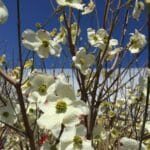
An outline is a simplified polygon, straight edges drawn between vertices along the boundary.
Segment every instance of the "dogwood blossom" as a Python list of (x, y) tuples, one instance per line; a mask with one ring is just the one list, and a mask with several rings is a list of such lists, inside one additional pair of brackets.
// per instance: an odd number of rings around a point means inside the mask
[(79, 0), (56, 0), (57, 3), (62, 6), (67, 6), (81, 10), (83, 10), (83, 8), (85, 4), (80, 3), (83, 1)]
[(63, 26), (62, 28), (61, 26), (60, 31), (54, 38), (54, 41), (58, 42), (56, 43), (61, 43), (65, 44), (66, 42), (66, 33), (67, 35), (66, 30)]
[[(122, 137), (119, 142), (120, 144), (119, 150), (138, 150), (139, 148), (139, 141), (129, 138), (125, 137)], [(143, 143), (142, 146), (141, 150), (146, 150), (146, 147)]]
[[(80, 124), (81, 125), (73, 126), (66, 126), (64, 129), (62, 134), (60, 138), (61, 143), (65, 143), (68, 142), (66, 143), (70, 142), (68, 143), (72, 142), (75, 136), (85, 137), (85, 136), (87, 132), (85, 126)], [(58, 135), (58, 134), (59, 133), (55, 134)]]
[(139, 19), (141, 13), (144, 9), (144, 3), (142, 1), (136, 0), (135, 3), (134, 9), (132, 15), (134, 19), (139, 20)]
[(77, 23), (73, 23), (72, 25), (71, 23), (71, 31), (72, 41), (74, 45), (76, 41), (76, 39), (80, 34), (80, 28), (78, 28), (78, 24)]
[(18, 106), (19, 105), (15, 105), (13, 106), (9, 103), (5, 106), (0, 107), (0, 122), (2, 122), (13, 125), (15, 122), (16, 124), (17, 119), (16, 114), (18, 114), (20, 110)]
[(80, 150), (88, 150), (86, 149), (90, 150), (94, 150), (94, 149), (91, 144), (91, 141), (89, 140), (81, 139), (83, 138), (79, 136), (75, 136), (72, 142), (73, 143), (68, 144), (68, 146), (66, 146), (65, 150), (71, 150), (75, 149)]
[[(65, 75), (63, 74), (59, 74), (56, 78), (55, 84), (52, 85), (51, 89), (51, 93), (55, 94), (57, 97), (61, 97), (62, 98), (66, 97), (72, 100), (75, 100), (76, 98), (74, 90), (72, 86), (70, 85), (66, 79)], [(52, 90), (53, 88), (53, 92)]]
[(147, 43), (145, 35), (141, 33), (137, 30), (135, 30), (135, 33), (131, 33), (131, 35), (130, 40), (128, 44), (128, 48), (131, 53), (139, 53), (140, 52), (143, 47), (144, 49), (144, 47), (146, 44)]
[[(36, 100), (36, 102), (45, 102), (46, 100), (47, 95), (50, 93), (51, 89), (50, 85), (51, 86), (54, 82), (54, 78), (52, 76), (45, 74), (40, 73), (33, 75), (29, 80), (27, 84), (28, 84), (28, 88), (25, 90), (31, 91), (30, 92), (28, 100), (31, 101), (35, 102), (33, 101)], [(29, 87), (29, 90), (28, 89)]]
[(50, 102), (50, 101), (40, 105), (39, 108), (45, 113), (41, 115), (41, 116), (37, 121), (38, 125), (42, 128), (51, 130), (53, 134), (53, 129), (55, 133), (56, 127), (58, 128), (56, 129), (61, 129), (62, 124), (65, 126), (74, 126), (80, 123), (79, 115), (87, 115), (88, 113), (88, 109), (85, 103), (81, 101), (77, 100), (73, 101), (67, 98), (61, 98), (63, 99), (58, 99)]
[[(93, 150), (91, 143), (91, 141), (86, 139), (85, 137), (86, 133), (86, 129), (84, 125), (78, 125), (76, 126), (65, 126), (62, 133), (60, 138), (60, 142), (59, 149), (62, 150), (67, 149), (71, 150), (76, 149), (85, 150), (89, 149), (87, 150)], [(57, 138), (59, 136), (60, 130), (59, 131), (56, 127), (54, 133), (54, 134)]]
[(3, 24), (7, 21), (8, 17), (8, 10), (6, 6), (5, 5), (2, 0), (0, 0), (0, 24)]
[(107, 53), (107, 60), (112, 60), (116, 55), (117, 54), (121, 52), (122, 51), (122, 47), (119, 47), (112, 50), (109, 50)]
[(82, 15), (85, 15), (90, 13), (93, 12), (94, 8), (95, 10), (95, 2), (94, 4), (93, 0), (90, 0), (89, 4), (87, 5), (89, 6), (84, 7), (84, 9), (82, 13)]
[(81, 72), (82, 73), (85, 75), (88, 73), (89, 67), (93, 65), (95, 61), (95, 56), (91, 54), (86, 54), (86, 49), (83, 47), (82, 46), (79, 50), (79, 52), (78, 50), (75, 57), (74, 55), (72, 59), (75, 65), (75, 67), (77, 67)]
[[(105, 50), (106, 46), (108, 43), (108, 38), (109, 36), (106, 30), (102, 29), (102, 28), (97, 31), (97, 32), (93, 29), (92, 28), (88, 28), (87, 31), (88, 36), (88, 40), (89, 42), (92, 46), (100, 48), (101, 50)], [(110, 39), (109, 42), (108, 48), (109, 50), (113, 48), (111, 47), (113, 47), (118, 45), (118, 40), (114, 39)]]
[(23, 44), (26, 48), (34, 51), (37, 52), (38, 56), (41, 58), (46, 58), (50, 55), (53, 55), (59, 57), (61, 52), (61, 46), (55, 41), (51, 39), (50, 34), (48, 31), (44, 30), (41, 29), (36, 32), (35, 32), (32, 30), (29, 29), (25, 30), (22, 34), (22, 42)]

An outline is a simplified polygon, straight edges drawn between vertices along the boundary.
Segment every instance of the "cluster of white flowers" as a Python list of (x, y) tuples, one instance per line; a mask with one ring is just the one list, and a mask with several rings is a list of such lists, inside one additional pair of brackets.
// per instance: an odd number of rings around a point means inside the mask
[[(83, 150), (85, 146), (91, 149), (93, 149), (91, 145), (91, 141), (86, 140), (85, 136), (86, 132), (81, 136), (77, 134), (76, 129), (80, 125), (81, 119), (83, 116), (87, 116), (89, 112), (88, 106), (82, 101), (77, 99), (75, 95), (74, 91), (70, 84), (67, 81), (64, 75), (62, 74), (58, 75), (55, 79), (51, 76), (46, 74), (37, 73), (33, 73), (33, 74), (23, 86), (23, 93), (29, 94), (28, 99), (29, 103), (32, 107), (33, 110), (35, 106), (34, 104), (37, 104), (38, 109), (43, 112), (42, 113), (40, 117), (37, 121), (38, 125), (42, 129), (50, 130), (55, 137), (57, 138), (62, 130), (64, 131), (63, 132), (60, 138), (60, 140), (61, 144), (59, 146), (64, 147), (64, 144), (67, 150), (72, 149), (72, 147), (81, 146)], [(78, 142), (79, 139), (79, 144)]]
[[(40, 128), (38, 135), (47, 134), (45, 138), (52, 136), (52, 141), (57, 140), (53, 143), (47, 142), (39, 144), (41, 150), (51, 149), (66, 150), (94, 150), (94, 141), (98, 137), (102, 142), (111, 138), (111, 136), (119, 143), (119, 150), (138, 150), (139, 145), (139, 141), (126, 137), (119, 136), (119, 130), (115, 129), (115, 127), (108, 131), (107, 125), (112, 117), (116, 119), (118, 108), (124, 108), (125, 101), (118, 101), (114, 104), (111, 102), (105, 101), (99, 106), (100, 112), (95, 120), (95, 124), (93, 132), (93, 136), (91, 140), (87, 139), (88, 122), (90, 111), (89, 105), (77, 96), (73, 88), (62, 73), (56, 76), (52, 76), (48, 74), (39, 72), (34, 70), (25, 80), (22, 84), (22, 95), (26, 98), (25, 105), (26, 113), (29, 120), (29, 125), (36, 125)], [(62, 49), (61, 44), (65, 44), (67, 41), (67, 29), (62, 25), (59, 32), (55, 28), (52, 32), (42, 29), (40, 29), (35, 32), (29, 28), (22, 33), (22, 43), (24, 47), (37, 53), (38, 56), (43, 59), (49, 57), (49, 55), (60, 57)], [(76, 48), (76, 41), (81, 32), (79, 25), (75, 22), (72, 22), (69, 27), (71, 32), (72, 44), (75, 45), (75, 54), (72, 58), (73, 63), (75, 68), (85, 76), (85, 82), (90, 81), (92, 76), (94, 76), (94, 72), (91, 72), (91, 66), (93, 68), (96, 60), (94, 53), (88, 53), (85, 47)], [(92, 47), (99, 49), (102, 53), (106, 50), (106, 60), (111, 60), (115, 58), (116, 54), (122, 52), (123, 48), (119, 46), (118, 40), (110, 37), (108, 32), (105, 29), (101, 28), (96, 31), (89, 27), (87, 30), (88, 41)], [(20, 110), (18, 103), (14, 100), (10, 102), (6, 100), (0, 108), (0, 129), (5, 125), (12, 126), (15, 124), (23, 129), (22, 124), (19, 114)], [(147, 80), (141, 78), (139, 85), (135, 89), (135, 91), (128, 91), (127, 98), (128, 98), (127, 107), (133, 106), (135, 104), (142, 104), (142, 100), (145, 100), (147, 95), (146, 86)], [(95, 7), (94, 1), (90, 0), (87, 6), (82, 0), (56, 0), (57, 4), (63, 7), (67, 6), (73, 8), (78, 9), (83, 16), (94, 11)], [(132, 33), (126, 48), (132, 53), (139, 53), (145, 46), (147, 42), (145, 35), (136, 30)], [(138, 20), (142, 11), (144, 10), (144, 2), (136, 0), (134, 9), (132, 15), (136, 20)], [(0, 24), (6, 23), (8, 16), (8, 11), (2, 0), (0, 0)], [(20, 73), (21, 67), (17, 67), (10, 71), (8, 75), (10, 75), (12, 80), (16, 81), (20, 81)], [(24, 66), (25, 69), (29, 69), (33, 64), (34, 59), (29, 59)], [(150, 123), (148, 120), (145, 125), (145, 132), (150, 134)], [(0, 68), (5, 62), (5, 54), (0, 57)], [(142, 142), (142, 146), (141, 150), (146, 150), (146, 146)], [(16, 133), (17, 138), (16, 142), (21, 142)], [(64, 19), (61, 15), (60, 22)], [(107, 107), (107, 115), (105, 116), (106, 109)], [(124, 117), (121, 112), (119, 115)], [(119, 123), (117, 122), (117, 127), (119, 127)], [(19, 123), (16, 122), (20, 118)], [(11, 140), (7, 140), (8, 144)], [(36, 136), (35, 141), (38, 140)]]

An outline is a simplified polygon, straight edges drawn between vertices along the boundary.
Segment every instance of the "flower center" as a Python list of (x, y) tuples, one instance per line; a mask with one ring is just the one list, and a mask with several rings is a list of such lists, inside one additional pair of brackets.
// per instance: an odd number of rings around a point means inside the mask
[(80, 148), (82, 147), (82, 140), (80, 136), (75, 136), (73, 140), (74, 146)]
[(31, 114), (34, 113), (34, 109), (30, 108), (29, 111)]
[(46, 49), (49, 45), (49, 42), (45, 40), (43, 42), (42, 40), (42, 44)]
[(108, 36), (105, 36), (103, 40), (106, 45), (108, 42)]
[(82, 58), (81, 57), (79, 61), (81, 65), (84, 65), (85, 64), (85, 60)]
[(139, 40), (137, 39), (132, 39), (131, 42), (131, 46), (135, 47), (133, 48), (138, 48), (139, 46)]
[(9, 112), (3, 112), (3, 114), (2, 115), (6, 118), (10, 117), (9, 116)]
[(141, 10), (143, 5), (141, 2), (138, 2), (137, 7), (140, 11)]
[(42, 84), (39, 88), (38, 90), (40, 94), (45, 94), (47, 90), (47, 86), (44, 84)]
[(74, 1), (72, 0), (66, 0), (66, 2), (68, 2), (72, 3)]
[(98, 41), (98, 37), (96, 35), (94, 36), (93, 37), (94, 41)]
[(59, 113), (65, 113), (67, 109), (67, 105), (66, 102), (62, 101), (64, 100), (59, 100), (56, 105), (56, 112)]

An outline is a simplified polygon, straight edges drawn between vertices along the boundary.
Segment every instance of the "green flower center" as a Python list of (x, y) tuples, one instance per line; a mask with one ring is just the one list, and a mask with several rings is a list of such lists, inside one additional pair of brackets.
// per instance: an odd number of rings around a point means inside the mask
[(2, 115), (6, 118), (10, 117), (9, 116), (9, 112), (3, 112), (3, 114)]
[(140, 2), (138, 2), (137, 6), (139, 10), (142, 9), (143, 4)]
[(31, 84), (28, 80), (26, 83), (27, 87), (31, 87)]
[(49, 42), (45, 40), (43, 42), (42, 40), (42, 44), (45, 48), (49, 47)]
[(82, 140), (80, 136), (75, 136), (73, 140), (74, 146), (80, 148), (82, 147)]
[(82, 58), (81, 57), (79, 61), (81, 65), (84, 65), (85, 64), (85, 60)]
[(72, 3), (74, 1), (72, 0), (66, 0), (66, 2), (68, 2)]
[(67, 109), (67, 105), (66, 102), (62, 101), (64, 100), (59, 100), (56, 105), (56, 112), (59, 113), (65, 113)]
[(95, 35), (96, 36), (93, 36), (94, 41), (97, 41), (98, 39), (99, 38)]
[(47, 90), (47, 86), (44, 84), (42, 84), (39, 88), (38, 90), (40, 94), (45, 94)]
[(105, 44), (109, 43), (108, 42), (108, 36), (105, 36), (104, 39), (103, 39)]
[(139, 40), (137, 39), (132, 39), (131, 41), (131, 45), (135, 48), (139, 48)]
[(34, 109), (30, 108), (29, 111), (30, 113), (34, 113)]

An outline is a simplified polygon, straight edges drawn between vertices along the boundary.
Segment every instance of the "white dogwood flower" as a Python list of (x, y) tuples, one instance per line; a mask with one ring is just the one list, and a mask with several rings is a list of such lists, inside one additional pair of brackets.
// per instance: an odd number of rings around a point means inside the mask
[(77, 23), (73, 23), (72, 25), (71, 23), (71, 31), (72, 41), (74, 45), (75, 43), (77, 38), (80, 34), (81, 30), (80, 32), (80, 28), (79, 28)]
[(83, 10), (83, 8), (85, 4), (80, 3), (83, 1), (79, 0), (56, 0), (57, 3), (62, 6), (68, 6), (76, 9)]
[(109, 50), (107, 53), (107, 60), (111, 60), (114, 59), (115, 56), (122, 51), (122, 47), (119, 47), (112, 50)]
[[(119, 142), (119, 150), (138, 150), (139, 148), (139, 141), (129, 138), (125, 137), (122, 137)], [(143, 143), (142, 146), (141, 150), (146, 150), (146, 147)]]
[(60, 31), (54, 38), (54, 41), (58, 42), (56, 43), (61, 43), (65, 44), (66, 42), (66, 37), (67, 33), (65, 28), (63, 26), (62, 28), (61, 26)]
[(80, 118), (79, 120), (80, 115), (87, 115), (88, 113), (88, 109), (85, 103), (81, 101), (77, 100), (73, 101), (67, 98), (61, 98), (63, 99), (58, 99), (54, 101), (50, 101), (43, 104), (39, 105), (39, 107), (44, 114), (43, 113), (37, 121), (38, 124), (41, 128), (48, 129), (55, 133), (56, 131), (56, 126), (58, 130), (60, 130), (62, 126), (62, 123), (65, 127), (68, 126), (74, 126), (80, 123)]
[(93, 12), (94, 8), (95, 10), (95, 2), (94, 4), (93, 0), (90, 0), (89, 4), (85, 7), (84, 8), (83, 13), (82, 11), (82, 15), (85, 15), (90, 13)]
[(54, 82), (54, 78), (51, 76), (46, 74), (42, 74), (38, 73), (40, 74), (36, 74), (31, 77), (28, 82), (29, 86), (28, 89), (29, 87), (30, 92), (28, 100), (31, 102), (36, 102), (34, 101), (41, 103), (39, 102), (44, 102), (46, 101), (46, 97), (47, 97), (51, 90), (51, 87), (50, 87)]
[[(73, 126), (66, 126), (64, 129), (62, 134), (60, 138), (60, 142), (63, 143), (73, 142), (74, 137), (76, 136), (85, 137), (87, 132), (85, 126), (80, 124), (81, 125)], [(57, 137), (58, 136), (60, 131), (56, 133), (55, 136)]]
[(13, 106), (9, 103), (5, 106), (0, 107), (0, 122), (2, 122), (13, 125), (15, 122), (16, 124), (17, 118), (16, 114), (19, 113), (20, 110), (19, 109), (18, 105), (15, 105)]
[(131, 33), (130, 42), (129, 40), (128, 48), (131, 53), (139, 53), (140, 52), (143, 47), (144, 49), (144, 47), (146, 44), (147, 43), (145, 35), (141, 33), (137, 30), (135, 30), (135, 33)]
[(79, 50), (79, 52), (78, 50), (75, 57), (74, 55), (72, 59), (74, 63), (76, 68), (78, 68), (81, 72), (82, 73), (85, 75), (88, 73), (89, 67), (90, 67), (94, 64), (95, 60), (95, 56), (91, 54), (86, 54), (86, 49), (83, 47), (82, 46)]
[(53, 85), (52, 85), (51, 89), (51, 93), (52, 93), (58, 97), (64, 98), (65, 97), (70, 98), (68, 99), (75, 100), (76, 98), (75, 93), (73, 88), (68, 82), (66, 79), (65, 75), (63, 74), (59, 74), (56, 78), (55, 84)]
[(6, 6), (5, 5), (2, 0), (0, 0), (0, 24), (3, 24), (7, 21), (8, 17), (8, 10)]
[(134, 9), (132, 15), (134, 19), (139, 20), (139, 18), (141, 14), (141, 13), (144, 9), (144, 3), (142, 1), (136, 0), (135, 3)]
[[(109, 36), (106, 30), (102, 29), (102, 28), (97, 31), (97, 32), (93, 29), (92, 28), (88, 28), (87, 31), (89, 44), (90, 43), (92, 46), (100, 48), (101, 50), (105, 50), (107, 43), (108, 45), (108, 40)], [(110, 39), (109, 42), (108, 49), (112, 49), (113, 47), (118, 45), (118, 40), (114, 39)]]
[(55, 41), (51, 39), (50, 34), (48, 31), (44, 30), (41, 29), (36, 32), (35, 32), (32, 30), (29, 29), (25, 30), (22, 34), (22, 42), (23, 44), (26, 48), (34, 51), (37, 52), (38, 56), (41, 58), (46, 58), (50, 55), (53, 55), (59, 57), (61, 52), (61, 46)]
[(60, 145), (61, 149), (70, 150), (76, 149), (79, 150), (94, 150), (94, 148), (92, 146), (91, 141), (86, 139), (85, 137), (86, 133), (86, 129), (83, 125), (79, 125), (77, 126), (71, 127), (67, 127), (62, 134), (60, 138), (60, 143), (61, 141)]

